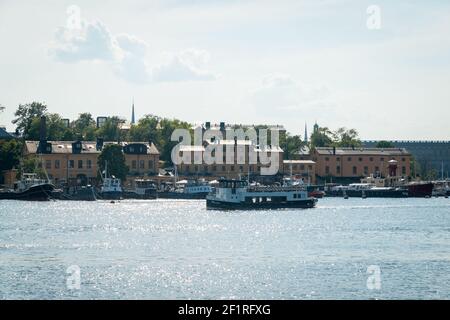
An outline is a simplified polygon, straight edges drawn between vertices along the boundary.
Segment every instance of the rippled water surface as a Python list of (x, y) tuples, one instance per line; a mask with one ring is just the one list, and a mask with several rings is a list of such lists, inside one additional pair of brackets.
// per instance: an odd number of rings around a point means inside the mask
[[(450, 199), (348, 199), (328, 198), (319, 200), (318, 208), (302, 210), (246, 211), (207, 211), (202, 200), (178, 201), (171, 200), (104, 202), (70, 202), (60, 201), (41, 203), (0, 200), (0, 298), (7, 299), (197, 299), (205, 298), (218, 299), (419, 299), (450, 298)], [(367, 267), (374, 264), (380, 268), (381, 289), (369, 290), (367, 284)], [(81, 285), (79, 290), (67, 288), (68, 266), (79, 265)]]

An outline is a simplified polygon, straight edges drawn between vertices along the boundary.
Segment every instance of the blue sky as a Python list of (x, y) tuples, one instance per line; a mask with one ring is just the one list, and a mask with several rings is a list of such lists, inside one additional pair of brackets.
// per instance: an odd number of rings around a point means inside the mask
[[(74, 120), (79, 112), (91, 112), (94, 116), (116, 114), (129, 118), (133, 96), (138, 117), (149, 113), (196, 122), (211, 121), (216, 122), (284, 124), (290, 132), (303, 134), (304, 122), (311, 128), (314, 122), (333, 128), (344, 126), (356, 128), (363, 139), (449, 139), (450, 67), (450, 3), (446, 1), (355, 1), (350, 0), (294, 1), (244, 1), (136, 1), (18, 1), (0, 0), (0, 103), (7, 108), (0, 116), (0, 124), (12, 130), (13, 113), (18, 104), (35, 100), (47, 102), (49, 110)], [(369, 15), (366, 11), (371, 4), (380, 7), (381, 29), (369, 30), (366, 23)], [(72, 4), (80, 9), (80, 28), (69, 28), (67, 23), (71, 16), (67, 10)]]

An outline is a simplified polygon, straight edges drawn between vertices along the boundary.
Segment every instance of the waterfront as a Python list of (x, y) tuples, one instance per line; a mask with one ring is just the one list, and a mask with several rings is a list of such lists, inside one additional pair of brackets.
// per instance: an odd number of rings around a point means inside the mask
[[(242, 211), (207, 211), (203, 200), (178, 200), (123, 201), (113, 204), (105, 201), (89, 202), (68, 202), (62, 201), (38, 202), (0, 201), (0, 298), (6, 299), (209, 299), (450, 299), (450, 200), (443, 198), (419, 199), (394, 199), (326, 198), (319, 200), (317, 208), (302, 210)], [(367, 289), (367, 268), (372, 264), (381, 268), (381, 290)], [(79, 290), (67, 289), (67, 267), (78, 264), (81, 272), (81, 286)]]

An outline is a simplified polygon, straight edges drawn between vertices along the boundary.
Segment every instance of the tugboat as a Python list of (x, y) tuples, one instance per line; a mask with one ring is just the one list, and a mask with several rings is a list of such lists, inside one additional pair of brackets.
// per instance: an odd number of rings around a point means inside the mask
[(157, 199), (158, 195), (157, 192), (157, 188), (155, 183), (153, 180), (143, 179), (136, 179), (135, 182), (135, 188), (132, 190), (128, 190), (124, 191), (124, 198), (133, 199)]
[(100, 195), (101, 199), (112, 200), (118, 200), (122, 198), (123, 193), (121, 185), (120, 179), (113, 177), (115, 176), (108, 177), (107, 174), (107, 161), (105, 164), (105, 169), (104, 174), (103, 183), (101, 187)]
[(0, 199), (22, 200), (45, 201), (50, 200), (52, 193), (54, 189), (54, 185), (47, 180), (43, 179), (39, 179), (35, 173), (23, 173), (21, 179), (14, 184), (14, 190), (9, 190), (4, 192), (0, 192)]
[(242, 210), (265, 209), (294, 208), (313, 208), (316, 204), (318, 200), (312, 197), (309, 197), (307, 192), (302, 186), (249, 186), (248, 181), (238, 180), (229, 180), (221, 179), (217, 188), (206, 197), (206, 205), (207, 209), (233, 209)]

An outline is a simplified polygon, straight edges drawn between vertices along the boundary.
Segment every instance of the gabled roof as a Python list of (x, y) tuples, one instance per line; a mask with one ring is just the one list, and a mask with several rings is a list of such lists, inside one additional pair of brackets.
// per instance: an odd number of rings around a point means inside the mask
[(7, 132), (4, 128), (0, 127), (0, 139), (12, 139), (15, 137), (13, 136)]
[[(52, 154), (72, 154), (72, 143), (75, 141), (46, 141), (52, 145)], [(81, 141), (82, 147), (81, 154), (99, 154), (102, 150), (97, 150), (95, 141)], [(143, 144), (147, 146), (147, 154), (160, 154), (154, 143), (149, 144), (148, 142), (122, 142), (118, 144), (123, 147), (129, 144)], [(26, 152), (30, 154), (35, 154), (37, 152), (39, 141), (25, 141)], [(117, 142), (104, 142), (103, 145), (113, 144), (117, 144)]]

